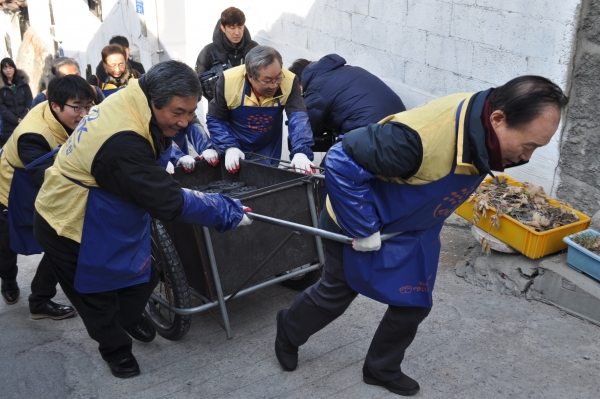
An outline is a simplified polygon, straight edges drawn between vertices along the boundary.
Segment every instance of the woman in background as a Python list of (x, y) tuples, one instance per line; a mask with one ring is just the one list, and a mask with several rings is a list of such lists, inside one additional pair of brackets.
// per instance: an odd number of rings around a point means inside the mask
[(9, 58), (5, 58), (0, 61), (0, 71), (2, 79), (0, 83), (0, 114), (2, 117), (2, 134), (0, 138), (0, 146), (3, 146), (17, 126), (29, 111), (29, 107), (32, 101), (32, 93), (28, 84), (30, 80), (24, 71), (18, 70), (13, 60)]

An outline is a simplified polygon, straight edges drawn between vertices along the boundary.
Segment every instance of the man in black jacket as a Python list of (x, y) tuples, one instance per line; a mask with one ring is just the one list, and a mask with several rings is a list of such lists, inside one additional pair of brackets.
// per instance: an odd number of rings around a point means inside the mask
[(114, 376), (121, 378), (133, 377), (141, 372), (132, 351), (132, 337), (143, 342), (151, 342), (155, 336), (155, 329), (142, 314), (146, 304), (159, 280), (150, 257), (150, 217), (164, 221), (177, 221), (214, 227), (221, 232), (251, 223), (239, 201), (220, 194), (205, 194), (182, 188), (156, 161), (178, 131), (186, 127), (194, 116), (200, 93), (200, 86), (196, 75), (190, 67), (178, 61), (171, 60), (154, 65), (140, 80), (132, 80), (127, 86), (93, 109), (61, 148), (52, 167), (46, 171), (44, 183), (36, 199), (34, 219), (34, 235), (46, 255), (62, 289), (80, 315), (91, 338), (97, 341), (99, 350)]
[[(252, 40), (248, 30), (245, 26), (245, 16), (242, 11), (234, 7), (229, 7), (221, 13), (221, 16), (216, 25), (213, 34), (213, 41), (204, 47), (197, 58), (195, 69), (198, 75), (211, 69), (216, 64), (230, 64), (231, 68), (243, 64), (247, 53), (259, 44)], [(209, 98), (205, 92), (205, 97), (210, 101), (213, 97)]]

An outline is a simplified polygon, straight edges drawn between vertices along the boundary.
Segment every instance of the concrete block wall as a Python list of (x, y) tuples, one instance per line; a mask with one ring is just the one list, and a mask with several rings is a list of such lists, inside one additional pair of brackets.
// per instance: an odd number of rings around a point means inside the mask
[[(243, 10), (247, 18), (246, 25), (257, 42), (276, 47), (282, 54), (286, 67), (301, 56), (313, 60), (334, 52), (344, 57), (349, 64), (363, 67), (380, 77), (399, 94), (409, 109), (437, 97), (456, 92), (481, 90), (500, 85), (519, 75), (538, 74), (550, 78), (566, 90), (568, 85), (570, 69), (582, 0), (318, 0), (302, 2), (295, 0), (268, 0), (257, 2), (234, 0), (229, 4)], [(556, 194), (559, 180), (557, 173), (561, 135), (557, 134), (549, 145), (537, 151), (529, 165), (508, 171), (515, 178), (543, 186), (549, 194)], [(223, 4), (213, 5), (194, 6), (207, 18), (205, 28), (194, 37), (198, 43), (194, 58), (202, 47), (211, 40), (214, 24), (223, 8)], [(191, 7), (192, 0), (186, 3)]]
[(581, 27), (578, 34), (571, 82), (569, 94), (570, 102), (566, 117), (566, 127), (562, 145), (559, 166), (559, 177), (558, 196), (566, 199), (578, 209), (591, 216), (600, 210), (600, 123), (598, 117), (600, 113), (600, 75), (598, 71), (600, 60), (600, 0), (583, 0), (583, 6)]

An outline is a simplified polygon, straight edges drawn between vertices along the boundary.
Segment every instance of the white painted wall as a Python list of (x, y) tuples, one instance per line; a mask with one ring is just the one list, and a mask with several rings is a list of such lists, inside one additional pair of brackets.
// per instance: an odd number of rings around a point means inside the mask
[[(60, 30), (66, 55), (78, 58), (83, 67), (90, 62), (94, 69), (100, 58), (100, 51), (113, 34), (123, 34), (135, 46), (139, 47), (142, 61), (146, 67), (158, 61), (157, 40), (166, 51), (164, 58), (178, 58), (193, 67), (198, 53), (211, 40), (215, 24), (224, 8), (234, 6), (244, 10), (247, 20), (246, 24), (257, 43), (275, 46), (282, 54), (286, 67), (299, 57), (315, 60), (334, 51), (344, 57), (349, 64), (364, 67), (384, 80), (399, 94), (408, 108), (422, 104), (433, 98), (461, 91), (477, 91), (502, 84), (514, 77), (526, 74), (540, 74), (553, 80), (566, 90), (568, 74), (581, 0), (263, 0), (231, 0), (227, 3), (192, 0), (144, 0), (147, 37), (142, 35), (140, 16), (135, 13), (135, 0), (103, 0), (104, 23), (100, 23), (87, 9), (86, 2), (79, 0), (53, 0), (55, 20)], [(551, 193), (559, 152), (559, 134), (549, 145), (537, 151), (529, 165), (509, 171), (517, 179), (542, 185)], [(45, 19), (34, 11), (37, 7), (47, 7), (48, 0), (29, 0), (32, 25)]]
[[(275, 46), (282, 54), (287, 67), (297, 58), (317, 59), (333, 51), (344, 57), (349, 64), (363, 67), (380, 77), (398, 93), (409, 109), (433, 98), (461, 91), (476, 91), (499, 85), (519, 75), (536, 74), (547, 76), (566, 90), (568, 82), (568, 74), (581, 0), (318, 0), (301, 2), (296, 0), (265, 0), (259, 1), (231, 0), (227, 3), (186, 0), (186, 15), (187, 63), (193, 66), (197, 55), (204, 45), (211, 41), (214, 25), (224, 7), (233, 6), (243, 9), (247, 19), (246, 25), (257, 43)], [(548, 193), (552, 190), (559, 152), (559, 133), (552, 142), (535, 153), (529, 165), (508, 171), (515, 178), (544, 186)]]

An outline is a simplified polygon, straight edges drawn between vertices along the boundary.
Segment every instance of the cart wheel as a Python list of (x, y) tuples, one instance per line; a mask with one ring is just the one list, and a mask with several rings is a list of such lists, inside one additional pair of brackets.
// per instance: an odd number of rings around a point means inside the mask
[(320, 280), (322, 273), (322, 267), (317, 269), (290, 279), (281, 282), (282, 285), (295, 290), (302, 291), (318, 282)]
[[(152, 262), (159, 275), (159, 282), (153, 293), (168, 302), (170, 306), (178, 308), (190, 308), (190, 302), (187, 281), (183, 267), (170, 237), (161, 222), (153, 219), (151, 225), (151, 248)], [(146, 306), (145, 314), (154, 326), (159, 335), (170, 340), (178, 340), (185, 336), (191, 325), (191, 315), (183, 316), (174, 314), (159, 303), (150, 298)]]

